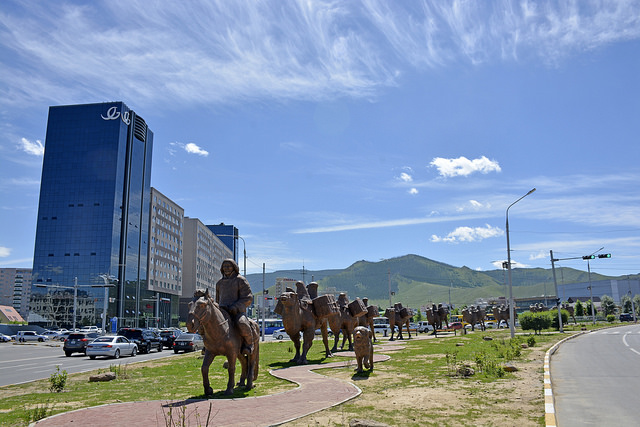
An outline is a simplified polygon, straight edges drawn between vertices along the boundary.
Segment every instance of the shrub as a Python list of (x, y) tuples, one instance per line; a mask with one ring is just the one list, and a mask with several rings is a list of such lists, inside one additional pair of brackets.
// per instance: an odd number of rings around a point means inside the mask
[(611, 323), (615, 321), (616, 320), (616, 316), (612, 314), (608, 314), (610, 315), (607, 315), (607, 321)]
[(57, 366), (57, 371), (51, 374), (49, 381), (50, 381), (50, 385), (49, 389), (51, 392), (55, 392), (59, 393), (65, 388), (67, 379), (67, 371), (65, 370), (60, 371), (60, 365)]
[[(548, 313), (552, 313), (551, 326), (553, 328), (557, 330), (559, 330), (559, 326), (557, 312), (556, 310), (553, 310)], [(568, 323), (569, 315), (568, 311), (566, 310), (561, 310), (562, 323), (565, 325)]]
[(519, 315), (520, 324), (523, 330), (533, 330), (536, 335), (544, 329), (547, 329), (551, 326), (552, 320), (549, 312), (541, 312), (537, 313), (525, 312)]
[(527, 344), (530, 348), (531, 347), (535, 346), (536, 342), (535, 337), (533, 336), (529, 336), (527, 339)]

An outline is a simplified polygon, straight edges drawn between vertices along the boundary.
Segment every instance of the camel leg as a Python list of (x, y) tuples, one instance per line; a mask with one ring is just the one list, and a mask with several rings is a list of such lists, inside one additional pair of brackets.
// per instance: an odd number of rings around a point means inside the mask
[(377, 342), (373, 320), (372, 318), (370, 319), (369, 320), (369, 327), (372, 333), (374, 343), (375, 342)]
[(215, 356), (208, 350), (205, 350), (205, 354), (203, 360), (201, 368), (204, 390), (204, 394), (208, 396), (213, 394), (213, 391), (211, 387), (208, 375), (209, 371), (209, 367), (213, 361)]
[(315, 333), (314, 329), (309, 328), (303, 332), (304, 341), (303, 344), (303, 349), (302, 354), (298, 361), (298, 365), (307, 365), (307, 354), (312, 345)]
[(234, 390), (234, 385), (235, 381), (234, 381), (236, 366), (236, 354), (232, 354), (227, 356), (228, 366), (228, 378), (227, 387), (224, 393), (226, 395), (232, 395)]
[(288, 362), (293, 362), (298, 363), (298, 362), (300, 358), (300, 337), (299, 333), (294, 333), (296, 334), (291, 335), (291, 339), (294, 344), (294, 346), (296, 350), (295, 356)]
[(323, 342), (325, 350), (325, 357), (331, 357), (333, 356), (330, 349), (329, 350), (328, 337), (328, 328), (326, 322), (324, 322), (321, 327)]

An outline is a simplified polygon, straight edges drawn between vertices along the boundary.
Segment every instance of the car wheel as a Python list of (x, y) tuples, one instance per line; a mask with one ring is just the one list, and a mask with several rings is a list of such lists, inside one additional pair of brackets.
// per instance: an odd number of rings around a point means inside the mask
[(158, 347), (158, 352), (162, 352), (163, 350), (163, 346), (161, 342)]
[(174, 353), (177, 354), (179, 353), (179, 350), (174, 349)]
[(70, 357), (72, 354), (73, 353), (69, 351), (65, 351), (65, 355), (68, 357)]
[(117, 359), (120, 357), (120, 350), (118, 349), (117, 348), (114, 354), (114, 358)]
[(45, 340), (43, 338), (39, 338), (38, 341), (38, 342), (42, 342)]
[(135, 357), (137, 353), (137, 349), (135, 346), (132, 350), (131, 356), (134, 357)]
[(92, 355), (88, 357), (92, 360), (95, 360), (96, 356)]

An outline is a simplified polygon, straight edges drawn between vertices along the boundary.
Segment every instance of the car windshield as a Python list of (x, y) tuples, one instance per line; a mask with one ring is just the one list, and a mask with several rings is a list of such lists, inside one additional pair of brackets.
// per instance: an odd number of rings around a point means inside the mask
[(112, 342), (114, 338), (115, 337), (100, 337), (96, 339), (95, 338), (94, 342)]
[(194, 339), (195, 335), (196, 334), (184, 334), (179, 337), (180, 340), (190, 340)]
[(71, 334), (67, 337), (70, 339), (80, 339), (85, 338), (85, 334), (81, 334), (76, 333), (72, 334)]

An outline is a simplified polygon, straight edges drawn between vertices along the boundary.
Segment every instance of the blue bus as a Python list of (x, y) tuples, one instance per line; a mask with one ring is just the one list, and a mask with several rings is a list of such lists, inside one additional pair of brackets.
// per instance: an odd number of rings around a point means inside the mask
[[(272, 335), (273, 332), (284, 327), (282, 319), (273, 318), (271, 319), (264, 319), (264, 332), (265, 336), (268, 335)], [(258, 326), (262, 334), (263, 323), (263, 319), (257, 319)]]

